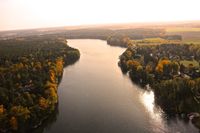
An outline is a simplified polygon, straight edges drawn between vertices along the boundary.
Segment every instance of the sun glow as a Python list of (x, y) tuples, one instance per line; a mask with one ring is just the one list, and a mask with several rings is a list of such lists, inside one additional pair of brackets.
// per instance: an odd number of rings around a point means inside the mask
[(103, 0), (54, 0), (0, 0), (0, 15), (1, 17), (0, 30), (12, 29), (25, 28), (46, 27), (50, 26), (73, 25), (94, 24), (107, 23), (113, 23), (136, 22), (162, 21), (192, 20), (200, 20), (200, 16), (196, 14), (200, 12), (199, 4), (200, 6), (200, 1), (198, 0), (160, 0)]

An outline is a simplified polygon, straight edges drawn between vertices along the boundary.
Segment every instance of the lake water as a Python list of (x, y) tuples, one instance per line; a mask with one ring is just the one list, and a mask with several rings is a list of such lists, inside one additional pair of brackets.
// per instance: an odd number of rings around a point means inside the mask
[(81, 55), (80, 60), (74, 64), (65, 68), (62, 80), (59, 86), (59, 103), (57, 112), (45, 124), (39, 128), (37, 132), (52, 133), (198, 133), (198, 130), (189, 122), (184, 121), (177, 118), (167, 118), (165, 114), (159, 108), (154, 105), (154, 94), (150, 91), (145, 91), (136, 85), (132, 83), (128, 76), (123, 74), (117, 64), (119, 56), (126, 48), (115, 47), (107, 45), (106, 41), (87, 39), (67, 40), (70, 46), (80, 49)]

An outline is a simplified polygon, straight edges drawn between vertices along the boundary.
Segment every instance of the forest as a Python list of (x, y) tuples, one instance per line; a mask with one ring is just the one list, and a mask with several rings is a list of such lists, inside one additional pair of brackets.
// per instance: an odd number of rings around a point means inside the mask
[(136, 83), (144, 87), (144, 88), (149, 86), (154, 91), (156, 104), (160, 106), (168, 115), (173, 116), (177, 114), (186, 116), (195, 115), (193, 121), (196, 126), (200, 128), (199, 114), (200, 112), (200, 87), (199, 89), (200, 83), (200, 46), (193, 44), (172, 44), (150, 45), (138, 45), (130, 44), (126, 50), (120, 57), (119, 65), (124, 73), (128, 72), (131, 79)]
[(0, 107), (0, 132), (26, 132), (32, 129), (37, 127), (50, 115), (56, 110), (57, 105), (58, 101), (58, 97), (57, 93), (58, 85), (62, 77), (63, 72), (63, 68), (68, 65), (73, 63), (79, 59), (80, 55), (79, 50), (72, 48), (67, 45), (67, 40), (60, 38), (49, 38), (44, 36), (40, 37), (32, 37), (30, 36), (26, 38), (20, 38), (4, 40), (0, 40)]

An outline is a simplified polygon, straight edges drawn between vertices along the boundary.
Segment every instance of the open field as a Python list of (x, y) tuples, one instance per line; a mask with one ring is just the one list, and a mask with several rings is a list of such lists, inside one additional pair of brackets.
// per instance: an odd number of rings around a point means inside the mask
[(147, 38), (139, 40), (132, 40), (133, 45), (134, 44), (145, 45), (154, 45), (167, 44), (171, 43), (176, 44), (178, 44), (182, 42), (183, 41), (177, 40), (169, 40), (157, 37), (158, 38)]
[(188, 40), (183, 40), (184, 43), (191, 44), (200, 44), (200, 39), (198, 40), (199, 39), (194, 40), (190, 39)]
[(186, 27), (187, 28), (183, 27), (179, 27), (175, 28), (176, 27), (172, 28), (166, 28), (166, 32), (172, 33), (173, 32), (177, 32), (175, 33), (180, 32), (200, 32), (200, 28)]
[(195, 60), (192, 61), (188, 60), (183, 60), (181, 61), (180, 62), (180, 63), (187, 67), (191, 64), (195, 67), (199, 67), (199, 63)]

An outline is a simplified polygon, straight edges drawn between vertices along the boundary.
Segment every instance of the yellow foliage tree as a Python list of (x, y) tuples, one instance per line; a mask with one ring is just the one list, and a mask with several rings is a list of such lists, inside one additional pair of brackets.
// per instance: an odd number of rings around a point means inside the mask
[(43, 67), (42, 66), (41, 61), (40, 63), (39, 61), (35, 63), (35, 68), (39, 70)]
[(57, 95), (56, 90), (52, 87), (49, 88), (50, 97), (53, 103), (57, 103)]
[(141, 65), (140, 64), (138, 61), (134, 60), (128, 60), (126, 63), (128, 68), (130, 69), (131, 68), (136, 68)]
[(64, 61), (63, 63), (63, 58), (57, 58), (56, 63), (56, 70), (58, 75), (61, 76), (62, 75), (63, 67)]
[(13, 106), (10, 111), (12, 115), (19, 117), (21, 117), (25, 120), (26, 120), (30, 118), (30, 112), (28, 108), (27, 107), (19, 106)]
[(146, 69), (146, 72), (150, 73), (154, 70), (153, 69), (151, 65), (147, 65), (145, 69)]
[(127, 57), (130, 58), (132, 57), (132, 52), (129, 50), (127, 50), (126, 53)]
[(56, 78), (55, 71), (51, 69), (52, 70), (49, 70), (50, 81), (53, 83), (57, 82), (56, 81)]
[(195, 81), (193, 80), (188, 80), (187, 83), (191, 88), (191, 90), (193, 90), (195, 86)]
[(140, 65), (138, 66), (137, 67), (137, 71), (140, 71), (144, 68)]
[(53, 87), (56, 91), (58, 86), (56, 83), (53, 83), (49, 81), (47, 81), (45, 85), (45, 88), (48, 88)]
[(46, 99), (42, 97), (40, 97), (39, 101), (39, 105), (41, 108), (46, 109), (48, 107), (48, 103)]
[(11, 70), (16, 71), (17, 71), (24, 68), (24, 67), (23, 63), (18, 63), (16, 64), (15, 64), (11, 66)]

